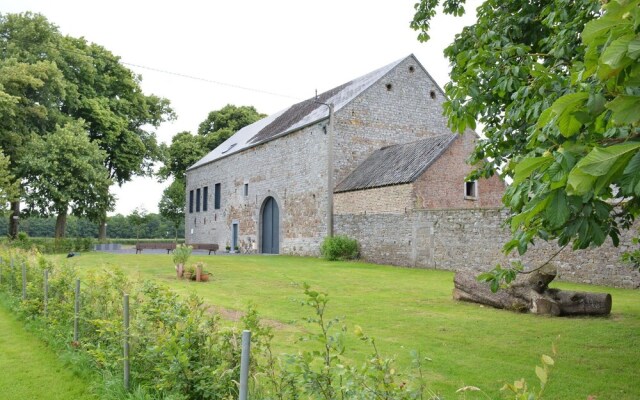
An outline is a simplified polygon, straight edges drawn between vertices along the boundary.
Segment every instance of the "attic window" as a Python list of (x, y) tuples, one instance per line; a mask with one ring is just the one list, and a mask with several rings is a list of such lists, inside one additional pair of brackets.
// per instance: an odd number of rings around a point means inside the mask
[(224, 154), (229, 151), (238, 144), (236, 143), (234, 143), (230, 145), (226, 150), (222, 151), (222, 154)]
[(478, 198), (477, 191), (477, 181), (468, 181), (466, 182), (465, 183), (465, 199), (475, 200)]
[(433, 100), (434, 99), (436, 98), (436, 94), (435, 90), (431, 90), (430, 92), (430, 96)]
[(413, 65), (411, 66), (409, 66), (409, 72), (412, 73), (416, 70), (415, 69)]
[(392, 85), (391, 83), (387, 83), (386, 86), (387, 91), (391, 91), (392, 89)]

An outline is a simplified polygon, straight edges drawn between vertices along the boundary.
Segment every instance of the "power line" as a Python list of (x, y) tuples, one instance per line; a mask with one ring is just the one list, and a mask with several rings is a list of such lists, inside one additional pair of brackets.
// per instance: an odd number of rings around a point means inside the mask
[(259, 89), (251, 88), (242, 86), (194, 76), (151, 67), (141, 65), (127, 62), (120, 60), (120, 63), (126, 65), (152, 71), (194, 80), (205, 82), (228, 87), (275, 96), (297, 100), (302, 100), (300, 98), (288, 95), (267, 91)]
[[(92, 44), (101, 47), (109, 53), (118, 58), (118, 62), (121, 64), (157, 72), (180, 77), (193, 80), (205, 82), (237, 89), (270, 95), (285, 98), (292, 99), (298, 101), (305, 100), (298, 97), (242, 86), (190, 75), (137, 64), (126, 62), (106, 48), (100, 45), (87, 41), (85, 44), (89, 46)], [(38, 44), (54, 50), (95, 58), (95, 56), (74, 47), (62, 47), (48, 42), (38, 43)], [(5, 41), (11, 41), (22, 42), (22, 44), (34, 44), (26, 40), (13, 39)]]

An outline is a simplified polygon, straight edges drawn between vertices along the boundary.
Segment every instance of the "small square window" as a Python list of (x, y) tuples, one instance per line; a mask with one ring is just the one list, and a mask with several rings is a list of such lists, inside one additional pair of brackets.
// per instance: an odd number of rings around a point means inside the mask
[(468, 199), (475, 199), (478, 197), (477, 194), (477, 181), (469, 181), (465, 182), (465, 198)]
[(243, 193), (245, 197), (248, 196), (249, 192), (249, 184), (247, 183), (244, 184)]

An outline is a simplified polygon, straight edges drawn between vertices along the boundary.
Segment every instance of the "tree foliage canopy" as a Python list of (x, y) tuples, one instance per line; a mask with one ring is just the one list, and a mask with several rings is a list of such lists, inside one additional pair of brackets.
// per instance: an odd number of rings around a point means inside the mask
[(63, 127), (59, 127), (52, 133), (43, 137), (36, 136), (27, 146), (26, 150), (29, 156), (25, 157), (21, 165), (21, 175), (24, 181), (25, 200), (29, 210), (43, 216), (66, 214), (70, 207), (72, 214), (79, 217), (88, 217), (94, 221), (100, 204), (112, 204), (113, 200), (109, 193), (109, 187), (112, 182), (102, 165), (106, 155), (95, 143), (91, 142), (81, 121), (73, 121)]
[[(477, 167), (473, 177), (490, 176), (497, 173), (512, 181), (504, 198), (504, 204), (512, 210), (510, 221), (514, 239), (505, 245), (505, 251), (517, 250), (523, 254), (535, 238), (557, 239), (560, 245), (572, 244), (574, 250), (601, 245), (609, 236), (617, 246), (621, 229), (629, 228), (640, 211), (640, 6), (639, 0), (614, 0), (603, 5), (591, 0), (542, 2), (486, 0), (477, 10), (477, 23), (462, 30), (445, 52), (452, 65), (451, 80), (445, 87), (448, 98), (444, 110), (452, 128), (459, 131), (475, 127), (476, 120), (483, 125), (485, 138), (479, 141), (471, 158)], [(434, 15), (438, 0), (423, 0), (417, 4), (412, 27), (420, 32), (419, 40), (428, 40), (429, 21)], [(464, 0), (444, 0), (443, 7), (446, 13), (461, 15), (464, 11)]]

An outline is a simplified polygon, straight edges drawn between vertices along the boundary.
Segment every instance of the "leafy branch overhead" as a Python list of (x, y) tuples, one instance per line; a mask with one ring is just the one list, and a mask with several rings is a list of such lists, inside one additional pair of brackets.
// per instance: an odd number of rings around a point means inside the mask
[[(630, 229), (640, 209), (640, 0), (614, 0), (603, 4), (587, 0), (575, 1), (561, 0), (553, 3), (507, 2), (487, 0), (477, 9), (477, 24), (464, 28), (445, 52), (452, 64), (451, 81), (445, 87), (449, 99), (445, 105), (445, 112), (453, 129), (460, 131), (475, 126), (476, 120), (484, 125), (484, 138), (478, 142), (471, 159), (477, 168), (472, 177), (487, 177), (497, 173), (511, 182), (502, 201), (511, 211), (510, 224), (514, 236), (504, 247), (505, 253), (516, 249), (522, 254), (535, 239), (557, 239), (560, 246), (571, 245), (575, 250), (602, 245), (608, 237), (617, 246), (622, 229)], [(439, 1), (424, 0), (417, 4), (412, 27), (420, 32), (419, 40), (428, 40), (429, 22)], [(445, 13), (461, 15), (465, 1), (443, 1)]]

